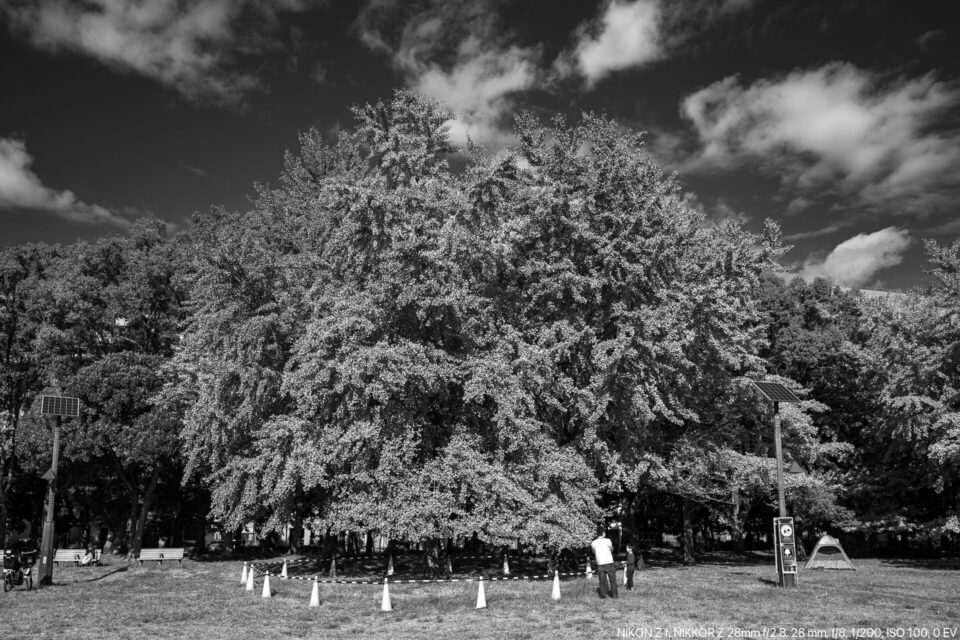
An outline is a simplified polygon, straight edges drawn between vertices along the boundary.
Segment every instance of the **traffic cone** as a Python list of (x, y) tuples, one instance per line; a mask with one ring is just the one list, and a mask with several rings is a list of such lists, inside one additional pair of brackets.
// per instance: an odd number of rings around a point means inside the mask
[(244, 562), (241, 577), (241, 586), (245, 586), (247, 582), (247, 564), (248, 563)]
[(335, 578), (336, 576), (336, 561), (335, 557), (331, 559), (331, 565), (329, 575), (330, 578)]
[(503, 569), (503, 574), (506, 575), (510, 575), (510, 571), (509, 567), (507, 554), (505, 552), (504, 556)]
[(552, 596), (551, 596), (553, 600), (558, 601), (561, 599), (560, 588), (560, 583), (559, 578), (558, 571), (555, 571), (555, 576), (553, 586)]
[(286, 578), (288, 577), (287, 568), (287, 563), (285, 559), (284, 561), (280, 575), (281, 578)]
[(253, 565), (251, 565), (247, 574), (246, 591), (254, 591), (254, 587), (255, 569)]
[(382, 598), (381, 611), (386, 612), (392, 611), (392, 607), (390, 597), (388, 586), (388, 580), (389, 579), (385, 578)]
[(487, 608), (487, 605), (485, 597), (484, 584), (482, 576), (479, 581), (477, 601), (476, 608), (478, 609)]
[(263, 598), (268, 598), (272, 597), (270, 586), (269, 577), (269, 572), (267, 572), (264, 577), (263, 587), (262, 590), (262, 594), (261, 594)]
[(392, 554), (389, 557), (389, 558), (386, 576), (390, 576), (394, 574), (394, 572), (393, 559)]
[(311, 607), (318, 607), (320, 603), (319, 600), (319, 596), (318, 581), (316, 577), (314, 578), (310, 602), (309, 605)]

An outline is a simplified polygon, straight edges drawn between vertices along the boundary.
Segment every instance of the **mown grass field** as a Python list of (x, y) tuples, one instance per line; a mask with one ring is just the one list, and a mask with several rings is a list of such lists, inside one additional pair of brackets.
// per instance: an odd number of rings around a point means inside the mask
[(960, 564), (854, 559), (859, 571), (801, 572), (798, 590), (785, 591), (775, 586), (772, 564), (717, 556), (689, 569), (664, 562), (636, 575), (636, 588), (614, 600), (600, 600), (596, 593), (596, 578), (562, 581), (560, 602), (551, 601), (552, 581), (485, 582), (488, 609), (476, 610), (477, 583), (397, 584), (390, 587), (394, 612), (380, 612), (382, 585), (321, 584), (321, 607), (309, 608), (311, 582), (271, 579), (273, 598), (261, 598), (261, 577), (252, 593), (240, 587), (241, 561), (225, 561), (143, 566), (116, 560), (108, 567), (56, 568), (53, 586), (27, 593), (22, 587), (0, 596), (0, 638), (172, 638), (263, 640), (273, 638), (579, 638), (653, 637), (675, 637), (673, 629), (685, 628), (702, 637), (773, 636), (782, 632), (786, 638), (856, 638), (858, 629), (903, 629), (903, 638), (960, 638)]

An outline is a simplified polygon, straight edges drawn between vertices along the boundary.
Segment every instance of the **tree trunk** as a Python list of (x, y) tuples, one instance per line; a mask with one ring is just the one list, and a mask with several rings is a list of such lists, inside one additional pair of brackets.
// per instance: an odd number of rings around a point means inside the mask
[(231, 543), (231, 547), (232, 551), (237, 552), (241, 552), (244, 546), (243, 533), (244, 526), (239, 524), (233, 532), (233, 538)]
[(0, 489), (0, 547), (5, 547), (6, 543), (6, 538), (8, 515), (8, 511), (5, 488)]
[(634, 505), (635, 498), (631, 495), (622, 499), (620, 504), (621, 508), (621, 522), (622, 542), (631, 544), (636, 547), (638, 541), (638, 537), (636, 527)]
[(743, 553), (745, 549), (744, 538), (744, 528), (741, 516), (741, 506), (739, 489), (735, 486), (732, 490), (731, 500), (732, 504), (731, 523), (731, 534), (733, 550), (739, 553)]
[(19, 420), (19, 411), (9, 413), (10, 417), (8, 424), (10, 435), (9, 450), (0, 443), (0, 481), (0, 547), (5, 546), (8, 524), (9, 510), (7, 497), (12, 483), (16, 449), (16, 440), (15, 436)]
[(299, 481), (295, 483), (294, 491), (293, 514), (293, 522), (288, 541), (288, 554), (294, 554), (299, 553), (303, 540), (303, 523), (304, 497), (302, 487)]
[(132, 493), (130, 497), (131, 503), (131, 507), (129, 519), (126, 525), (124, 539), (128, 559), (132, 559), (133, 542), (139, 513), (139, 497), (136, 493)]
[(693, 510), (692, 501), (682, 497), (682, 515), (683, 525), (682, 536), (683, 558), (682, 560), (685, 565), (690, 565), (695, 563), (694, 550)]
[(289, 538), (289, 545), (288, 554), (299, 554), (302, 543), (303, 523), (303, 516), (302, 509), (298, 506), (296, 506), (294, 514), (294, 519)]
[(136, 524), (136, 530), (134, 535), (130, 553), (133, 558), (139, 555), (141, 549), (146, 519), (159, 480), (160, 470), (159, 466), (155, 466), (152, 472), (150, 482), (144, 494), (143, 501)]

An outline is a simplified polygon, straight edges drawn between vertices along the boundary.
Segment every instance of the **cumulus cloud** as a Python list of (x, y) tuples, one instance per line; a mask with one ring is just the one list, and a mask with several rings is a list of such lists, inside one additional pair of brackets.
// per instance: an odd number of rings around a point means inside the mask
[(604, 4), (600, 15), (577, 29), (574, 46), (557, 60), (556, 67), (561, 76), (581, 75), (589, 87), (610, 74), (623, 69), (642, 67), (656, 62), (673, 54), (686, 42), (718, 18), (748, 9), (756, 0), (690, 0), (679, 3), (662, 0), (610, 0)]
[(802, 193), (821, 193), (828, 188), (855, 197), (861, 204), (915, 211), (934, 206), (936, 194), (960, 187), (960, 131), (942, 127), (943, 115), (960, 103), (960, 86), (936, 81), (932, 75), (884, 82), (878, 75), (843, 63), (833, 63), (815, 70), (797, 71), (776, 79), (761, 79), (747, 87), (731, 76), (685, 97), (681, 107), (683, 115), (693, 124), (701, 149), (685, 169), (692, 170), (735, 168), (750, 160), (779, 173), (787, 188)]
[(637, 0), (633, 3), (614, 1), (609, 3), (599, 21), (599, 27), (592, 36), (588, 29), (581, 30), (574, 53), (577, 66), (590, 86), (613, 71), (642, 65), (656, 60), (664, 54), (661, 39), (661, 11), (659, 0)]
[(842, 286), (861, 287), (873, 280), (875, 274), (881, 270), (902, 263), (902, 253), (912, 244), (909, 234), (906, 230), (889, 227), (872, 233), (859, 234), (839, 244), (823, 259), (808, 258), (801, 271), (801, 275), (809, 280), (818, 277), (825, 277)]
[(36, 46), (54, 52), (64, 50), (82, 53), (116, 69), (140, 74), (165, 84), (190, 100), (228, 104), (237, 102), (249, 91), (261, 88), (259, 80), (253, 75), (233, 68), (238, 55), (264, 50), (272, 44), (262, 36), (241, 35), (250, 31), (243, 26), (255, 22), (259, 35), (271, 29), (280, 11), (301, 11), (314, 3), (310, 0), (272, 0), (264, 2), (249, 0), (88, 0), (84, 2), (64, 2), (60, 0), (35, 0), (31, 2), (0, 3), (0, 14), (10, 22), (14, 33), (26, 38)]
[(130, 223), (128, 219), (101, 206), (82, 202), (69, 190), (58, 191), (44, 186), (39, 178), (30, 168), (33, 160), (22, 141), (0, 137), (0, 210), (38, 211), (53, 214), (71, 221), (92, 224), (109, 224), (127, 227)]
[(501, 145), (510, 140), (509, 119), (513, 111), (515, 93), (539, 86), (539, 50), (534, 47), (523, 47), (510, 43), (511, 31), (499, 23), (494, 2), (426, 0), (402, 4), (391, 0), (374, 0), (366, 5), (357, 20), (360, 39), (371, 48), (389, 55), (395, 67), (404, 74), (408, 86), (451, 107), (458, 116), (450, 122), (452, 142), (463, 145), (468, 137), (481, 144)]

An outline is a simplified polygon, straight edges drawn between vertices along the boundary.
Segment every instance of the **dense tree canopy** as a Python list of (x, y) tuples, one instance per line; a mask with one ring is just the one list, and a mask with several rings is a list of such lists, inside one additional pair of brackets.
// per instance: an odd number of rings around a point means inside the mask
[[(232, 529), (253, 521), (265, 532), (303, 525), (322, 531), (361, 530), (408, 541), (473, 535), (498, 544), (519, 540), (542, 549), (581, 545), (614, 509), (630, 536), (658, 521), (683, 532), (691, 554), (695, 519), (727, 533), (737, 547), (744, 543), (749, 521), (772, 514), (776, 491), (770, 411), (750, 381), (775, 378), (795, 390), (803, 402), (782, 408), (785, 458), (803, 469), (787, 479), (790, 508), (808, 528), (856, 527), (895, 518), (941, 532), (956, 524), (960, 459), (958, 408), (958, 247), (928, 247), (939, 286), (906, 305), (865, 299), (821, 281), (785, 283), (776, 276), (781, 248), (777, 226), (769, 222), (756, 233), (737, 221), (718, 223), (684, 204), (680, 187), (645, 150), (643, 136), (590, 113), (573, 125), (558, 118), (546, 127), (527, 113), (516, 118), (516, 147), (491, 155), (474, 146), (458, 152), (448, 144), (448, 110), (411, 92), (399, 91), (387, 100), (355, 109), (356, 126), (331, 138), (313, 129), (304, 133), (275, 185), (261, 185), (250, 212), (213, 209), (172, 240), (159, 224), (142, 224), (125, 236), (60, 248), (27, 246), (4, 250), (0, 267), (0, 322), (3, 344), (0, 505), (19, 481), (42, 473), (49, 429), (25, 410), (42, 390), (68, 389), (83, 399), (85, 413), (65, 434), (66, 498), (125, 534), (137, 551), (155, 505), (188, 503)], [(106, 470), (96, 479), (83, 471), (89, 461)]]

